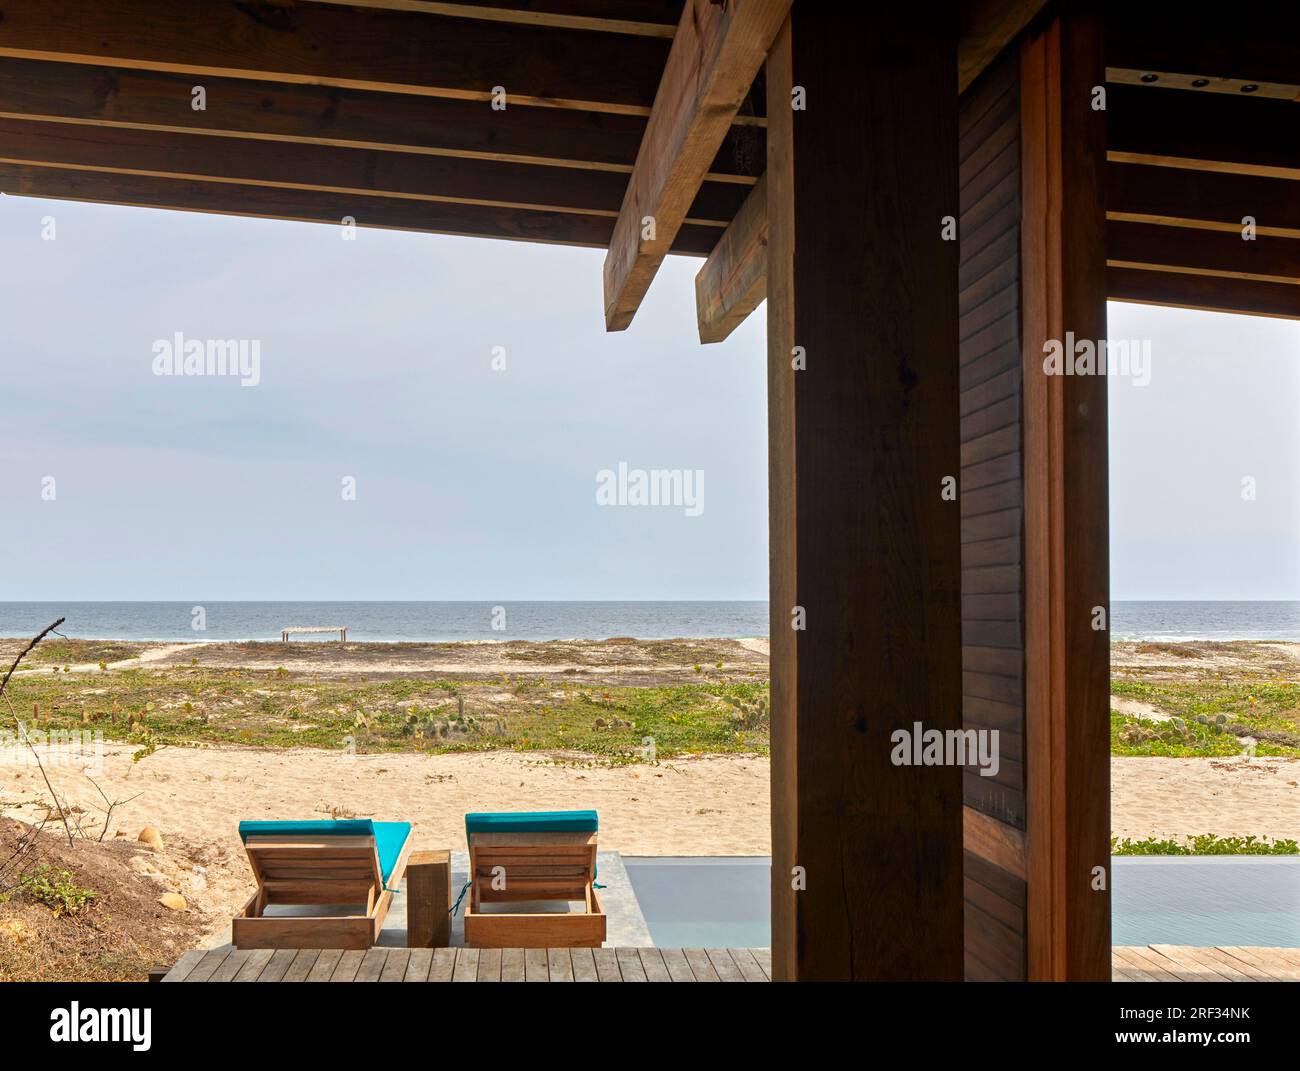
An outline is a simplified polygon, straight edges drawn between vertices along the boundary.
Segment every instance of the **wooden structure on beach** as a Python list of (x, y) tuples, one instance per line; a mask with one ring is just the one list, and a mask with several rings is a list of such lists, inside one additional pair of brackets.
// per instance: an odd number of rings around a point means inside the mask
[(308, 634), (339, 633), (339, 642), (346, 643), (347, 639), (347, 628), (343, 626), (312, 626), (308, 627), (290, 627), (281, 630), (282, 643), (288, 643), (290, 635), (301, 634)]
[[(0, 0), (0, 189), (3, 193), (599, 247), (608, 251), (592, 307), (611, 330), (628, 329), (665, 255), (703, 256), (697, 291), (700, 338), (719, 340), (766, 298), (771, 562), (773, 916), (771, 977), (783, 979), (1110, 979), (1107, 379), (1044, 373), (1046, 343), (1106, 338), (1106, 299), (1300, 318), (1300, 36), (1293, 11), (1011, 0), (851, 5), (795, 0), (360, 0), (326, 3), (309, 0)], [(997, 730), (1003, 759), (997, 777), (890, 762), (892, 732), (919, 723), (936, 730)]]

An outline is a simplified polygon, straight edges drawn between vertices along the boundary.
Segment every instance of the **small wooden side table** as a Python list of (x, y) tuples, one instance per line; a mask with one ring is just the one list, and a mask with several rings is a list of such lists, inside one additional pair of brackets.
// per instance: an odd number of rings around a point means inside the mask
[(412, 851), (407, 864), (406, 873), (407, 917), (407, 945), (411, 948), (434, 947), (450, 947), (451, 855), (449, 850)]

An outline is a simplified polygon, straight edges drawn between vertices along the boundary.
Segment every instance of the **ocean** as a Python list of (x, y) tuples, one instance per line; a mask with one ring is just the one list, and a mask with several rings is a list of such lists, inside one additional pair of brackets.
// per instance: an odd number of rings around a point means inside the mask
[[(653, 639), (677, 637), (760, 637), (769, 634), (767, 601), (425, 602), (212, 602), (202, 603), (205, 629), (194, 629), (196, 604), (188, 602), (0, 602), (0, 637), (31, 636), (61, 615), (68, 619), (59, 631), (75, 638), (179, 641), (206, 640), (275, 640), (286, 626), (347, 626), (350, 642), (439, 642), (475, 640), (598, 639), (619, 636)], [(1254, 639), (1300, 641), (1300, 602), (1147, 602), (1119, 601), (1112, 603), (1112, 638), (1168, 641)], [(296, 637), (301, 643), (332, 637)]]
[[(679, 637), (754, 637), (768, 634), (768, 605), (766, 601), (731, 602), (692, 601), (672, 602), (414, 602), (214, 602), (178, 602), (0, 602), (0, 637), (30, 636), (61, 616), (67, 617), (59, 632), (72, 638), (183, 641), (208, 640), (279, 640), (282, 628), (300, 626), (346, 626), (350, 642), (442, 642), (480, 640), (598, 639), (621, 636), (651, 639)], [(294, 642), (328, 641), (338, 636), (294, 636)], [(201, 606), (203, 629), (194, 628)]]

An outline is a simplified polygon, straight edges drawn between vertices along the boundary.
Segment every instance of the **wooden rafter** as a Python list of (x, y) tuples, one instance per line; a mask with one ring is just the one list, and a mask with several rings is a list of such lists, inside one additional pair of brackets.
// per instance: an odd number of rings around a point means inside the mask
[(1240, 232), (1201, 230), (1153, 223), (1110, 220), (1107, 225), (1107, 264), (1114, 267), (1158, 269), (1178, 273), (1255, 280), (1265, 282), (1300, 284), (1300, 239), (1258, 235), (1248, 239)]
[[(266, 186), (237, 185), (195, 180), (155, 178), (130, 174), (0, 163), (0, 190), (5, 194), (284, 220), (338, 224), (349, 216), (358, 226), (605, 248), (613, 227), (612, 217), (500, 206), (403, 199)], [(719, 228), (688, 225), (680, 230), (672, 252), (703, 256), (714, 246)]]
[(607, 330), (624, 330), (630, 323), (687, 213), (712, 160), (746, 97), (790, 6), (790, 0), (742, 0), (723, 6), (700, 0), (688, 0), (672, 45), (611, 242), (604, 270), (605, 315)]
[(1300, 238), (1300, 184), (1289, 180), (1116, 162), (1109, 162), (1106, 169), (1108, 218), (1113, 220), (1159, 223), (1202, 230), (1218, 230), (1242, 235), (1244, 225), (1252, 221), (1259, 235)]
[[(276, 84), (241, 78), (211, 77), (204, 80), (205, 108), (192, 108), (193, 79), (176, 73), (0, 57), (0, 117), (39, 119), (57, 122), (462, 157), (630, 173), (647, 122), (644, 117), (514, 105), (500, 111), (485, 108), (481, 102), (302, 84)], [(757, 125), (733, 125), (710, 168), (708, 180), (752, 184), (764, 165), (764, 131)]]
[(703, 344), (723, 341), (766, 298), (768, 259), (767, 186), (764, 178), (754, 187), (698, 273), (695, 282), (699, 338)]
[[(577, 213), (614, 218), (621, 204), (625, 176), (605, 171), (531, 165), (478, 158), (457, 158), (323, 145), (250, 140), (231, 153), (229, 140), (193, 134), (0, 118), (0, 162), (173, 179), (190, 179), (244, 186), (272, 186), (291, 189)], [(687, 221), (722, 229), (732, 217), (745, 197), (746, 187), (726, 183), (705, 183)]]
[(632, 35), (618, 37), (618, 48), (609, 47), (610, 36), (597, 31), (443, 16), (413, 11), (308, 3), (293, 5), (215, 3), (204, 0), (171, 0), (165, 5), (145, 0), (6, 0), (0, 28), (0, 55), (183, 73), (194, 77), (225, 76), (272, 82), (331, 86), (490, 102), (498, 86), (515, 103), (647, 116), (670, 46), (664, 39)]
[(1200, 170), (1300, 180), (1300, 103), (1129, 85), (1109, 85), (1107, 93), (1108, 159), (1132, 163), (1147, 163)]
[(660, 0), (534, 0), (525, 7), (517, 0), (479, 0), (467, 3), (445, 2), (438, 0), (307, 0), (311, 2), (345, 3), (349, 6), (415, 12), (532, 25), (579, 29), (671, 39), (677, 22), (679, 3)]

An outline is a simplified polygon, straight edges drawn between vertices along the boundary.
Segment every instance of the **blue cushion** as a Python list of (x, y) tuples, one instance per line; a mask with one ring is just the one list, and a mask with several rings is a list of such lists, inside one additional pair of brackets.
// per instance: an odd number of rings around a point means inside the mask
[(383, 882), (387, 885), (402, 849), (410, 834), (412, 824), (403, 822), (374, 822), (369, 819), (346, 819), (340, 820), (269, 821), (244, 821), (239, 824), (240, 840), (246, 843), (248, 836), (270, 835), (275, 836), (371, 836), (375, 838)]
[(465, 817), (467, 835), (478, 833), (582, 832), (597, 833), (598, 821), (597, 811), (591, 810), (569, 811), (515, 812), (489, 813), (468, 813)]

